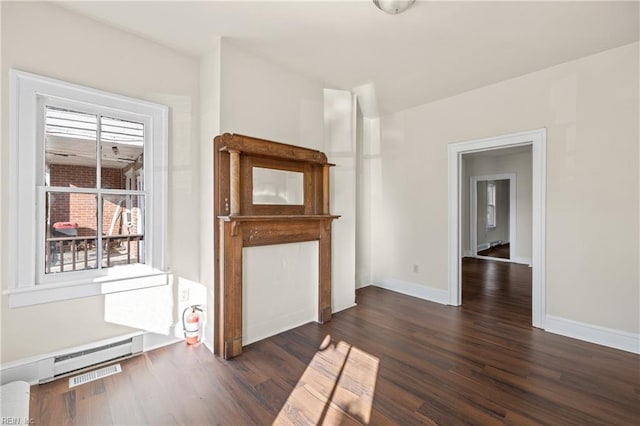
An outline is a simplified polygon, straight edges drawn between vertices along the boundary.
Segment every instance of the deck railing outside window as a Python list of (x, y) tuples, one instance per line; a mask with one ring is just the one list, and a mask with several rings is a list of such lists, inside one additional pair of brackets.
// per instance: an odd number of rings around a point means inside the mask
[[(48, 249), (46, 253), (46, 273), (51, 273), (91, 269), (97, 268), (97, 254), (96, 245), (97, 237), (77, 236), (51, 237), (46, 239)], [(141, 263), (143, 234), (121, 234), (121, 235), (101, 236), (103, 247), (103, 267), (135, 263)]]

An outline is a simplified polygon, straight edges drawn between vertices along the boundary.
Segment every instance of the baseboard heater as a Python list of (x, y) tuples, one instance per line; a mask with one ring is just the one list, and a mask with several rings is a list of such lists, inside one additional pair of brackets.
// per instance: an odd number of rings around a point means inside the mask
[(142, 335), (137, 335), (122, 340), (82, 350), (55, 356), (40, 361), (39, 366), (39, 371), (40, 383), (45, 383), (85, 369), (96, 367), (103, 364), (117, 360), (121, 360), (138, 354), (142, 352)]

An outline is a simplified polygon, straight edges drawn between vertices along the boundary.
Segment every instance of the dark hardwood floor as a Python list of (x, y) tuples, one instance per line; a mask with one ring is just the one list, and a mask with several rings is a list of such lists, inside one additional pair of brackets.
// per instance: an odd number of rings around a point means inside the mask
[(462, 258), (462, 301), (463, 309), (467, 312), (477, 314), (487, 318), (524, 326), (530, 329), (532, 315), (531, 304), (532, 298), (531, 269), (527, 265), (473, 258)]
[(210, 354), (206, 348), (176, 344), (121, 362), (124, 372), (68, 390), (66, 379), (32, 388), (31, 415), (38, 424), (100, 424), (133, 425), (188, 424), (192, 425), (345, 424), (463, 424), (636, 425), (640, 417), (640, 356), (564, 337), (530, 327), (530, 269), (522, 265), (476, 259), (463, 260), (463, 307), (455, 308), (432, 303), (374, 287), (358, 290), (357, 307), (335, 314), (332, 321), (323, 325), (311, 323), (248, 346), (240, 357), (226, 362)]
[(476, 253), (480, 256), (484, 256), (497, 258), (510, 259), (510, 244), (508, 243), (486, 249)]

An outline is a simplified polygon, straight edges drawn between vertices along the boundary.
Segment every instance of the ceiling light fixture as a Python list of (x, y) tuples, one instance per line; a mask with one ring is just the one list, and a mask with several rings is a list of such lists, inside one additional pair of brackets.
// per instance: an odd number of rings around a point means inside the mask
[(373, 0), (373, 4), (381, 10), (389, 14), (399, 14), (403, 12), (409, 8), (416, 0)]

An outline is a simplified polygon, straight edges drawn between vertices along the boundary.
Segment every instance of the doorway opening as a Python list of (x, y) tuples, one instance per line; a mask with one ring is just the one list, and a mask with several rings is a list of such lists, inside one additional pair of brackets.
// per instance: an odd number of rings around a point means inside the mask
[(474, 257), (487, 258), (499, 261), (515, 261), (517, 223), (516, 186), (516, 173), (504, 173), (500, 174), (474, 176), (470, 177), (469, 196), (469, 256)]
[(467, 154), (492, 151), (510, 147), (531, 146), (532, 186), (532, 248), (531, 257), (532, 273), (531, 322), (534, 327), (543, 328), (546, 310), (545, 259), (545, 193), (546, 171), (546, 128), (530, 131), (488, 138), (450, 144), (448, 148), (449, 173), (448, 190), (449, 225), (449, 270), (448, 275), (449, 297), (449, 305), (460, 306), (462, 302), (462, 266), (463, 244), (462, 240), (463, 232), (462, 192), (463, 188), (462, 165), (462, 155)]

